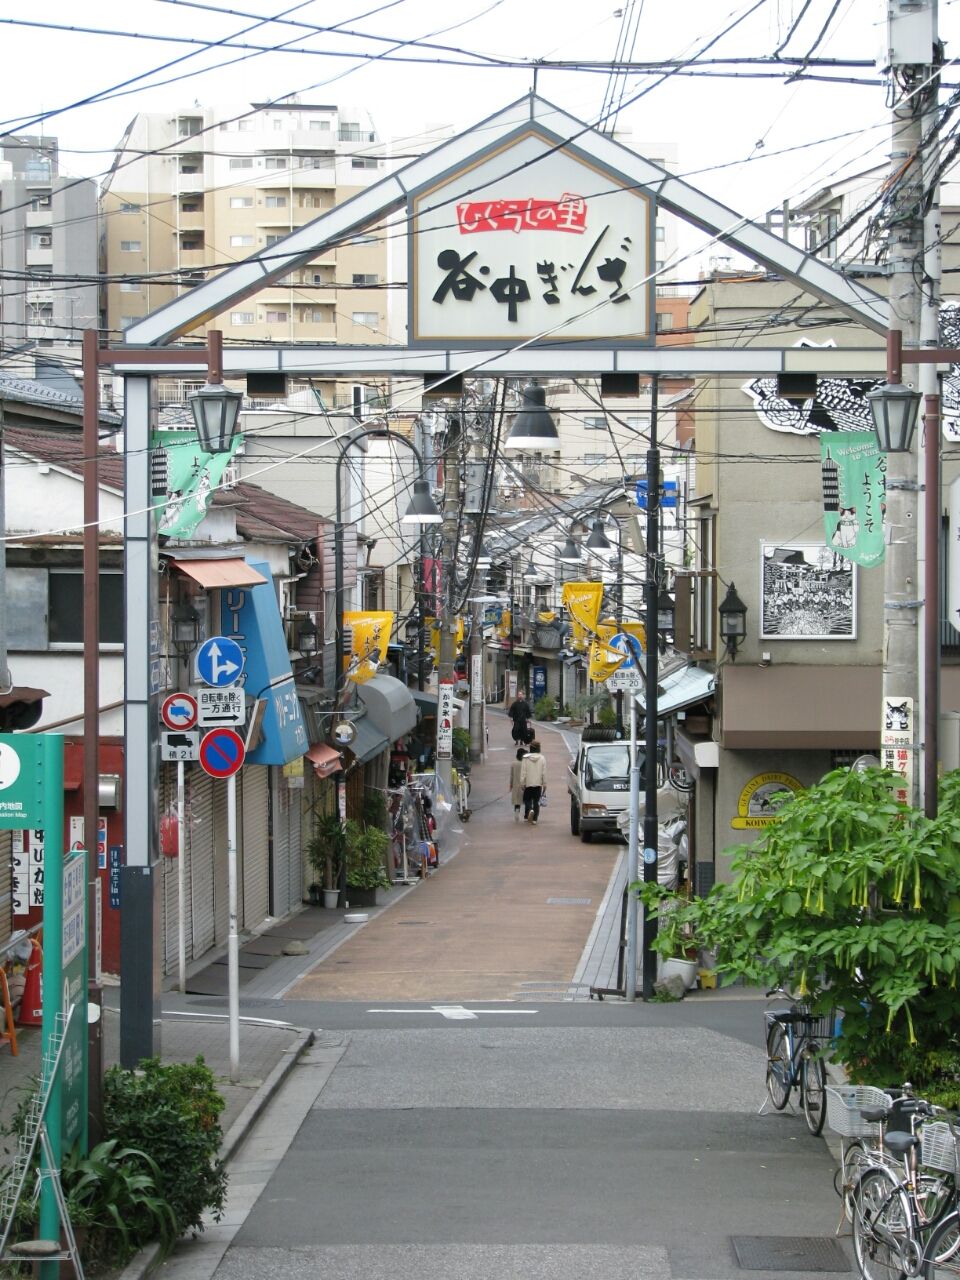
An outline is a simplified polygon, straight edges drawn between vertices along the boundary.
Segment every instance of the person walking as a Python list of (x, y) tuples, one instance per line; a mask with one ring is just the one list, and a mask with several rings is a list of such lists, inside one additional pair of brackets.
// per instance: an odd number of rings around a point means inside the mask
[(521, 746), (517, 749), (515, 761), (511, 763), (510, 776), (510, 784), (511, 798), (514, 810), (514, 820), (518, 823), (520, 815), (520, 809), (523, 799), (523, 788), (521, 782), (521, 763), (527, 754), (526, 748)]
[(541, 801), (546, 793), (546, 758), (541, 754), (539, 741), (535, 739), (530, 743), (530, 750), (521, 763), (520, 782), (523, 790), (524, 820), (534, 825), (538, 823)]
[(532, 712), (523, 690), (518, 690), (517, 696), (508, 709), (508, 714), (513, 722), (512, 737), (517, 746), (522, 745), (528, 741), (528, 732), (527, 723), (532, 716)]

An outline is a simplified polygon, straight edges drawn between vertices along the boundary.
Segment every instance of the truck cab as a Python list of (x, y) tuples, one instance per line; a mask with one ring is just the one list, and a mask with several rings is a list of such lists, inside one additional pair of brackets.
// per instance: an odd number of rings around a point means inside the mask
[[(630, 780), (629, 742), (615, 737), (615, 731), (590, 726), (584, 730), (574, 759), (568, 768), (567, 777), (571, 808), (570, 812), (571, 832), (588, 844), (596, 833), (621, 834), (617, 818), (629, 808)], [(640, 751), (640, 785), (643, 789), (644, 755)]]

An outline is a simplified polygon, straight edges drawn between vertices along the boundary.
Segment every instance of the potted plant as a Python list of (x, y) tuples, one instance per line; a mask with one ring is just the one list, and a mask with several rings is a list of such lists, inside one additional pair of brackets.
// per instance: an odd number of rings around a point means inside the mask
[(322, 901), (324, 908), (336, 908), (339, 896), (339, 868), (345, 852), (346, 836), (342, 825), (336, 815), (328, 814), (319, 817), (316, 821), (313, 835), (307, 843), (305, 853), (314, 878), (308, 888), (311, 903), (318, 904)]
[(646, 908), (655, 911), (658, 923), (656, 949), (658, 953), (657, 974), (660, 981), (675, 975), (680, 976), (688, 990), (696, 985), (700, 949), (697, 934), (687, 911), (688, 898), (654, 882), (640, 885), (640, 896)]
[(387, 833), (373, 825), (364, 826), (351, 818), (346, 824), (345, 840), (346, 844), (346, 882), (348, 899), (353, 906), (376, 905), (378, 889), (389, 887), (390, 883), (386, 868), (386, 858), (390, 842)]

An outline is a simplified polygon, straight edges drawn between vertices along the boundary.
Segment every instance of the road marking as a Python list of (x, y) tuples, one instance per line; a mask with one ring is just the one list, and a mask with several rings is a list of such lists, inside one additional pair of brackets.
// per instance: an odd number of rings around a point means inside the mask
[(391, 1008), (372, 1008), (367, 1010), (368, 1013), (391, 1014), (413, 1014), (436, 1013), (449, 1020), (476, 1020), (480, 1014), (498, 1014), (531, 1015), (540, 1012), (534, 1009), (480, 1009), (476, 1011), (472, 1011), (461, 1005), (433, 1005), (428, 1008), (411, 1009)]

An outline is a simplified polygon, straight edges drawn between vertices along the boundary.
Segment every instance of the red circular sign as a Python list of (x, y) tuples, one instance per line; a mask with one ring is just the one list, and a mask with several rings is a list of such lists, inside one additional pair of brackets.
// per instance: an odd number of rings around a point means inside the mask
[(189, 730), (196, 725), (198, 717), (198, 708), (196, 700), (191, 694), (179, 692), (166, 697), (161, 705), (160, 714), (162, 722), (168, 730)]
[(244, 762), (245, 752), (244, 742), (240, 735), (230, 728), (218, 727), (207, 733), (201, 741), (199, 752), (199, 761), (204, 771), (214, 778), (227, 778), (239, 771)]

